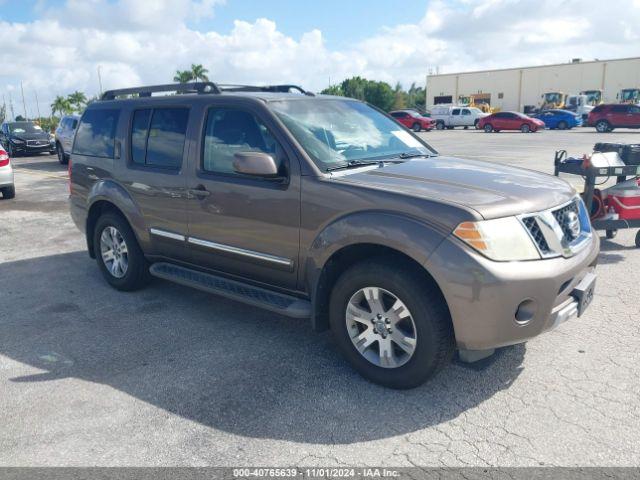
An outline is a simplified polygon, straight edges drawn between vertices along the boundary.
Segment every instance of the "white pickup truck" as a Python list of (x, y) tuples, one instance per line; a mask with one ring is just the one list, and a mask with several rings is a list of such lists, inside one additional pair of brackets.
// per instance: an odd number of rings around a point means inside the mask
[(431, 117), (436, 123), (436, 128), (441, 131), (445, 128), (450, 129), (457, 127), (475, 127), (481, 118), (485, 117), (489, 114), (484, 113), (479, 109), (474, 107), (445, 105), (438, 105), (430, 108)]

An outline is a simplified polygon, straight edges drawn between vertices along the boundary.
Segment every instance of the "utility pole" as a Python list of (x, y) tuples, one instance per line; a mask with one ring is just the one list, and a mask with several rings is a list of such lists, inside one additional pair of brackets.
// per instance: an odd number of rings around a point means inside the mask
[(39, 108), (39, 103), (37, 93), (38, 92), (34, 90), (35, 97), (36, 101), (36, 105), (37, 109), (38, 119), (42, 118), (41, 117), (40, 111)]
[(9, 96), (10, 98), (9, 102), (11, 114), (11, 120), (15, 120), (15, 115), (12, 101), (12, 97), (11, 92), (9, 92)]
[(24, 91), (22, 81), (20, 83), (21, 87), (21, 91), (22, 99), (23, 106), (25, 119), (28, 120), (28, 116), (27, 112), (25, 99), (24, 95)]
[(97, 67), (97, 72), (99, 84), (100, 96), (102, 96), (103, 90), (101, 76), (101, 67), (99, 64)]

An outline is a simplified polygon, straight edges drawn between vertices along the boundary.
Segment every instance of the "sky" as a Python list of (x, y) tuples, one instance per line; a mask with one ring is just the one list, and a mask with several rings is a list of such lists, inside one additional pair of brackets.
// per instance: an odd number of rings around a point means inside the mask
[(175, 71), (199, 62), (209, 70), (209, 79), (223, 83), (296, 83), (315, 92), (354, 75), (409, 86), (413, 81), (424, 87), (426, 74), (568, 62), (574, 57), (585, 60), (640, 56), (640, 0), (474, 0), (327, 0), (317, 1), (293, 0), (0, 0), (0, 91), (8, 107), (10, 99), (16, 115), (24, 113), (21, 90), (22, 83), (28, 116), (49, 115), (52, 98), (79, 90), (91, 97), (100, 93), (99, 70), (103, 89), (172, 82)]

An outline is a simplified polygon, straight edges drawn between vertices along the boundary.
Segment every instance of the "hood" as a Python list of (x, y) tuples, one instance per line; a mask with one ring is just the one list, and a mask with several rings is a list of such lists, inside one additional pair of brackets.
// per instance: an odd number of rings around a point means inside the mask
[(476, 211), (485, 219), (497, 218), (511, 215), (541, 211), (569, 201), (575, 195), (575, 191), (568, 183), (553, 176), (529, 170), (488, 162), (461, 159), (452, 157), (439, 156), (431, 158), (415, 159), (399, 164), (389, 164), (384, 167), (334, 177), (335, 181), (388, 191), (468, 207)]
[(31, 133), (23, 132), (18, 133), (13, 133), (10, 135), (12, 139), (13, 138), (24, 140), (49, 140), (49, 134), (45, 132)]

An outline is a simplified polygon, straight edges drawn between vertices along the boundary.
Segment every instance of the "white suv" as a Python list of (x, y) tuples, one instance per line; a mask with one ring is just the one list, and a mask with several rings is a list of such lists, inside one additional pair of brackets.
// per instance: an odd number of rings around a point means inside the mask
[(474, 107), (445, 105), (447, 106), (435, 106), (430, 109), (431, 117), (436, 123), (436, 127), (439, 131), (445, 128), (452, 129), (456, 127), (462, 127), (467, 128), (471, 126), (476, 127), (481, 118), (489, 115)]
[(57, 156), (60, 164), (67, 164), (72, 147), (76, 130), (79, 122), (80, 116), (76, 115), (67, 115), (62, 118), (55, 132), (55, 140)]

